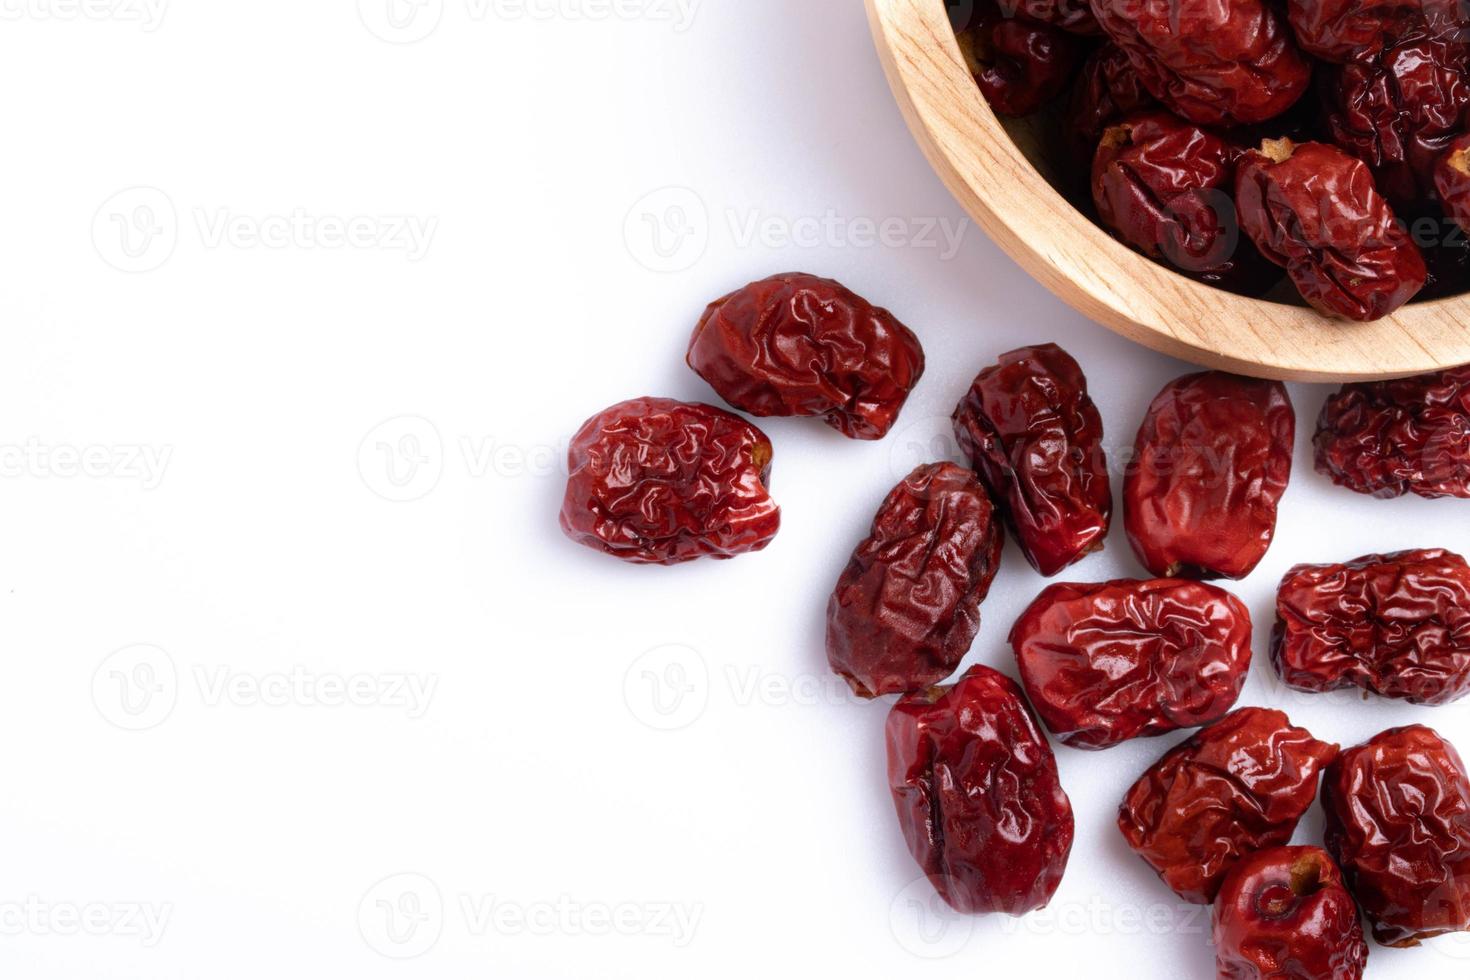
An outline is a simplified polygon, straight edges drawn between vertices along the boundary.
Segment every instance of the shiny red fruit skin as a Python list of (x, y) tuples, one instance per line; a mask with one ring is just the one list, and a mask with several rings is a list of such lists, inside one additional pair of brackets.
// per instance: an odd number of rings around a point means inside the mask
[(569, 475), (560, 521), (570, 539), (632, 563), (673, 564), (701, 557), (728, 558), (765, 547), (779, 530), (780, 512), (766, 487), (772, 455), (771, 443), (759, 429), (733, 414), (708, 405), (645, 397), (618, 403), (588, 420), (571, 440), (568, 457)]
[(917, 337), (885, 309), (878, 308), (835, 281), (803, 273), (787, 273), (754, 282), (710, 304), (693, 332), (686, 361), (729, 405), (755, 416), (818, 416), (845, 435), (857, 439), (880, 439), (888, 432), (924, 370), (924, 356)]
[(1142, 776), (1127, 793), (1119, 810), (1119, 827), (1131, 847), (1184, 900), (1201, 904), (1212, 903), (1226, 873), (1237, 860), (1254, 850), (1286, 844), (1315, 797), (1321, 769), (1336, 756), (1338, 746), (1316, 740), (1306, 730), (1293, 726), (1282, 711), (1250, 707), (1238, 709), (1169, 751)]
[(988, 667), (976, 665), (954, 685), (906, 695), (893, 706), (886, 724), (888, 776), (898, 818), (911, 854), (944, 900), (961, 913), (1002, 912), (1018, 916), (1047, 905), (1062, 880), (1075, 833), (1071, 803), (1061, 786), (1053, 754), (1013, 681)]
[(1364, 744), (1344, 751), (1328, 771), (1323, 783), (1323, 807), (1326, 814), (1326, 846), (1337, 859), (1378, 943), (1394, 947), (1418, 946), (1425, 939), (1450, 932), (1470, 930), (1470, 778), (1456, 749), (1430, 728), (1418, 725), (1385, 731)]
[(1049, 577), (1086, 555), (1102, 549), (1111, 518), (1112, 499), (1106, 463), (1101, 416), (1087, 393), (1086, 380), (1076, 361), (1055, 344), (1012, 350), (978, 375), (952, 417), (958, 443), (988, 489), (1028, 560), (1039, 573)]
[(1339, 63), (1362, 62), (1378, 54), (1385, 46), (1403, 38), (1429, 37), (1441, 40), (1465, 39), (1466, 9), (1459, 0), (1287, 0), (1288, 18), (1300, 46), (1306, 53), (1326, 61)]
[(1358, 321), (1374, 321), (1399, 309), (1423, 288), (1429, 274), (1422, 254), (1375, 184), (1373, 174), (1364, 162), (1329, 144), (1266, 140), (1260, 150), (1248, 150), (1236, 172), (1236, 203), (1241, 226), (1265, 257), (1285, 269), (1303, 298), (1323, 315)]
[(1343, 883), (1342, 873), (1325, 850), (1312, 846), (1270, 848), (1248, 855), (1235, 864), (1225, 878), (1213, 907), (1213, 929), (1218, 977), (1222, 980), (1360, 980), (1369, 954), (1355, 901)]
[(1250, 573), (1265, 555), (1275, 534), (1278, 504), (1290, 480), (1296, 417), (1284, 384), (1216, 372), (1201, 372), (1171, 381), (1153, 400), (1137, 435), (1134, 454), (1125, 474), (1124, 525), (1138, 559), (1154, 576), (1239, 579)]
[(994, 112), (1003, 116), (1020, 117), (1032, 114), (1060, 95), (1070, 82), (1085, 51), (1084, 41), (1069, 31), (1022, 16), (1009, 16), (994, 3), (982, 1), (970, 28), (956, 33), (960, 50), (978, 86)]
[(1077, 148), (1090, 162), (1104, 131), (1130, 114), (1157, 106), (1157, 101), (1144, 86), (1126, 53), (1114, 43), (1107, 42), (1093, 52), (1084, 63), (1070, 97), (1066, 119), (1067, 135), (1074, 140)]
[(1293, 688), (1321, 693), (1356, 686), (1379, 695), (1427, 705), (1443, 705), (1470, 694), (1470, 567), (1462, 556), (1443, 550), (1414, 550), (1385, 555), (1368, 555), (1343, 564), (1295, 566), (1283, 579), (1277, 595), (1277, 620), (1272, 639), (1272, 658), (1282, 679)]
[(1410, 492), (1427, 498), (1450, 497), (1470, 498), (1470, 365), (1408, 378), (1387, 381), (1347, 384), (1326, 402), (1319, 417), (1314, 441), (1316, 469), (1340, 486), (1380, 498), (1394, 498)]
[(980, 625), (980, 608), (998, 568), (1004, 537), (989, 497), (972, 470), (944, 461), (917, 467), (887, 496), (874, 519), (869, 537), (859, 544), (839, 580), (827, 608), (827, 652), (830, 665), (862, 697), (915, 691), (939, 683), (951, 674), (968, 651)]
[(1434, 177), (1436, 193), (1445, 212), (1464, 231), (1470, 232), (1470, 132), (1456, 136), (1450, 142), (1435, 162)]
[(1092, 197), (1102, 223), (1126, 244), (1190, 277), (1236, 291), (1260, 291), (1279, 274), (1240, 232), (1232, 194), (1238, 149), (1216, 135), (1167, 112), (1158, 110), (1133, 114), (1105, 129), (1092, 162)]
[(1228, 126), (1260, 122), (1279, 116), (1296, 103), (1309, 86), (1312, 68), (1296, 46), (1284, 16), (1270, 0), (1212, 0), (1205, 2), (1170, 0), (1091, 0), (1094, 14), (1107, 35), (1126, 51), (1149, 90), (1176, 113), (1199, 124)]
[(1161, 579), (1148, 581), (1120, 580), (1099, 584), (1054, 584), (1043, 591), (1018, 620), (1009, 635), (1027, 695), (1047, 728), (1068, 746), (1102, 750), (1129, 739), (1209, 724), (1222, 718), (1236, 702), (1251, 662), (1251, 622), (1248, 610), (1236, 597), (1214, 586), (1182, 580)]

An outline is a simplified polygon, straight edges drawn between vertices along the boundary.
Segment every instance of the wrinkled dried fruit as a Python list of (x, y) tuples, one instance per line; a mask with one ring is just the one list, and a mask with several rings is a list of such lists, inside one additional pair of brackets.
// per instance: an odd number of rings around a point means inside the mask
[(1343, 882), (1342, 874), (1326, 851), (1316, 846), (1269, 848), (1240, 859), (1226, 877), (1214, 904), (1213, 929), (1219, 980), (1360, 980), (1369, 955), (1356, 904)]
[(1067, 116), (1067, 129), (1075, 141), (1078, 149), (1090, 159), (1107, 128), (1132, 113), (1154, 107), (1158, 102), (1144, 86), (1126, 53), (1115, 44), (1108, 42), (1095, 50), (1085, 62), (1071, 96)]
[(1066, 88), (1083, 54), (1082, 42), (1074, 35), (1056, 27), (1025, 18), (1003, 17), (999, 10), (987, 7), (979, 14), (973, 27), (957, 34), (960, 50), (982, 93), (996, 113), (1005, 116), (1023, 116), (1031, 114), (1054, 99)]
[(1388, 49), (1372, 60), (1325, 71), (1319, 77), (1328, 130), (1334, 143), (1371, 167), (1379, 190), (1398, 210), (1425, 207), (1435, 199), (1434, 168), (1455, 135), (1461, 131), (1465, 111), (1470, 102), (1470, 83), (1465, 74), (1465, 51), (1462, 45), (1418, 39)]
[(1125, 242), (1146, 255), (1202, 281), (1237, 290), (1258, 289), (1272, 278), (1272, 270), (1240, 232), (1233, 197), (1235, 162), (1239, 152), (1221, 138), (1167, 112), (1155, 111), (1133, 115), (1106, 130), (1095, 153), (1092, 172), (1092, 194), (1101, 222)]
[(820, 416), (848, 437), (877, 440), (887, 433), (924, 370), (924, 357), (917, 337), (886, 310), (876, 307), (833, 280), (793, 272), (749, 284), (710, 305), (695, 328), (686, 361), (732, 406), (756, 416)]
[(1447, 145), (1436, 162), (1434, 173), (1436, 192), (1447, 215), (1455, 221), (1462, 230), (1470, 231), (1470, 133), (1456, 137)]
[(952, 416), (958, 442), (990, 492), (1027, 559), (1041, 574), (1050, 576), (1084, 556), (1102, 548), (1111, 517), (1111, 497), (1099, 413), (1087, 393), (1085, 377), (1074, 359), (1058, 346), (1049, 344), (1010, 351), (979, 374)]
[(1382, 498), (1394, 498), (1409, 492), (1431, 498), (1449, 496), (1470, 498), (1470, 365), (1399, 380), (1349, 384), (1325, 402), (1315, 434), (1316, 468), (1340, 486)]
[(1208, 125), (1237, 125), (1264, 121), (1287, 111), (1309, 86), (1311, 67), (1297, 48), (1283, 14), (1268, 0), (1217, 0), (1181, 3), (1176, 0), (1092, 0), (1093, 11), (1106, 34), (1126, 51), (1149, 90), (1173, 110), (1191, 121)]
[(1316, 795), (1319, 771), (1337, 755), (1337, 745), (1317, 741), (1306, 730), (1292, 726), (1285, 713), (1255, 707), (1239, 709), (1169, 751), (1132, 786), (1120, 807), (1119, 826), (1130, 845), (1161, 877), (1184, 900), (1207, 905), (1213, 900), (1224, 876), (1241, 856), (1256, 850), (1286, 844)]
[(889, 782), (901, 827), (911, 853), (943, 899), (959, 912), (1021, 914), (1046, 906), (1060, 883), (1073, 842), (1074, 822), (1070, 801), (1061, 786), (1053, 754), (1013, 681), (988, 667), (976, 665), (950, 688), (933, 688), (901, 698), (888, 715), (886, 731)]
[(1466, 21), (1461, 0), (1287, 0), (1289, 20), (1301, 48), (1309, 54), (1327, 61), (1345, 63), (1367, 60), (1398, 39), (1417, 37), (1456, 40), (1463, 38)]
[(763, 432), (737, 416), (707, 405), (656, 398), (640, 398), (617, 404), (588, 420), (571, 440), (568, 457), (569, 477), (560, 519), (564, 532), (575, 541), (631, 562), (672, 564), (705, 556), (727, 558), (766, 547), (779, 528), (779, 509), (766, 488), (773, 448)]
[(1092, 36), (1103, 33), (1091, 10), (1088, 0), (1005, 0), (1003, 9), (1014, 9), (1015, 13), (1039, 22), (1051, 25), (1073, 33)]
[(1470, 780), (1457, 750), (1434, 731), (1421, 725), (1385, 731), (1364, 744), (1344, 751), (1327, 772), (1323, 785), (1327, 848), (1336, 856), (1379, 944), (1398, 947), (1419, 945), (1422, 940), (1446, 933), (1470, 929)]
[(1244, 578), (1263, 558), (1274, 536), (1278, 504), (1290, 479), (1296, 417), (1283, 384), (1217, 372), (1203, 372), (1179, 378), (1167, 385), (1153, 401), (1140, 428), (1125, 479), (1124, 506), (1126, 531), (1140, 560), (1154, 575), (1199, 578)]
[(1056, 584), (1045, 589), (1016, 622), (1009, 636), (1028, 697), (1047, 728), (1068, 746), (1100, 750), (1132, 738), (1208, 724), (1223, 717), (1237, 701), (1251, 661), (1251, 623), (1248, 611), (1237, 598), (1213, 586), (1179, 580), (1162, 579), (1149, 581), (1119, 580), (1101, 584)]
[(827, 652), (830, 665), (862, 697), (916, 691), (949, 677), (968, 650), (980, 626), (979, 608), (998, 569), (1003, 538), (991, 501), (974, 473), (947, 461), (918, 467), (888, 495), (875, 517), (869, 537), (858, 546), (838, 582), (827, 611)]
[(1323, 314), (1363, 321), (1379, 319), (1398, 309), (1424, 287), (1427, 275), (1424, 259), (1384, 198), (1377, 192), (1369, 167), (1335, 147), (1319, 143), (1295, 144), (1288, 140), (1266, 140), (1260, 150), (1249, 150), (1238, 168), (1236, 198), (1240, 224), (1266, 258), (1287, 269), (1300, 294)]
[(1470, 693), (1470, 568), (1461, 556), (1444, 550), (1417, 550), (1385, 555), (1369, 555), (1341, 565), (1297, 565), (1284, 577), (1277, 596), (1277, 621), (1272, 640), (1272, 657), (1282, 678), (1291, 687), (1320, 693), (1355, 686), (1382, 696), (1431, 705), (1446, 704)]

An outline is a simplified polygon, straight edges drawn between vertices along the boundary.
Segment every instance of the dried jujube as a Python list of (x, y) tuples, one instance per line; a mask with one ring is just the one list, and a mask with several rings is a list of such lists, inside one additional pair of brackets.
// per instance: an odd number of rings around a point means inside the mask
[(981, 7), (971, 27), (956, 34), (960, 50), (982, 93), (996, 113), (1006, 116), (1024, 116), (1036, 111), (1060, 95), (1069, 83), (1083, 54), (1083, 44), (1077, 36), (1057, 27), (1023, 17), (1005, 17), (998, 8), (987, 3)]
[(1251, 662), (1251, 620), (1245, 605), (1226, 591), (1201, 583), (1168, 579), (1145, 581), (1120, 580), (1099, 584), (1057, 584), (1046, 588), (1019, 618), (1009, 635), (1028, 697), (1047, 728), (1064, 743), (1077, 748), (1104, 749), (1128, 739), (1208, 724), (1222, 718), (1236, 702)]
[(1385, 499), (1411, 492), (1422, 497), (1470, 497), (1470, 365), (1402, 379), (1348, 384), (1326, 402), (1319, 417), (1314, 441), (1316, 469), (1340, 486)]
[(1126, 531), (1140, 560), (1154, 575), (1202, 578), (1243, 578), (1261, 561), (1274, 537), (1278, 504), (1289, 483), (1296, 418), (1287, 392), (1282, 383), (1246, 378), (1222, 372), (1203, 372), (1182, 377), (1168, 384), (1152, 402), (1138, 433), (1134, 454), (1125, 475), (1124, 514)]
[(935, 684), (951, 675), (972, 643), (980, 624), (979, 605), (988, 592), (999, 565), (1003, 536), (990, 499), (973, 472), (948, 462), (920, 466), (891, 491), (875, 516), (869, 537), (857, 546), (828, 604), (826, 648), (830, 666), (862, 697), (914, 691)]
[(1172, 110), (1194, 122), (1209, 125), (1237, 125), (1265, 121), (1286, 112), (1303, 94), (1310, 83), (1311, 67), (1299, 50), (1283, 15), (1270, 0), (1212, 0), (1204, 3), (1173, 0), (1091, 0), (1094, 13), (1106, 34), (1126, 51), (1147, 88)]
[(1057, 345), (1049, 344), (1010, 351), (978, 375), (952, 416), (957, 440), (988, 489), (1030, 564), (1047, 577), (1103, 546), (1111, 515), (1111, 493), (1103, 446), (1101, 417), (1087, 392), (1086, 380), (1077, 362)]
[(1306, 53), (1327, 61), (1343, 63), (1362, 61), (1379, 53), (1385, 46), (1403, 38), (1424, 37), (1445, 40), (1459, 40), (1465, 37), (1466, 10), (1461, 0), (1287, 0), (1288, 18), (1300, 46)]
[(1368, 165), (1333, 146), (1319, 143), (1294, 144), (1291, 140), (1265, 140), (1259, 150), (1248, 151), (1236, 171), (1236, 203), (1241, 226), (1266, 258), (1286, 269), (1303, 298), (1323, 314), (1367, 322), (1388, 315), (1406, 303), (1425, 286), (1427, 271), (1423, 256), (1376, 187)]
[(1066, 129), (1078, 152), (1086, 155), (1089, 163), (1104, 132), (1112, 125), (1133, 113), (1156, 106), (1157, 101), (1143, 84), (1126, 53), (1114, 43), (1107, 42), (1095, 50), (1084, 63), (1069, 100)]
[[(1470, 232), (1470, 133), (1456, 136), (1446, 147), (1435, 164), (1434, 178), (1437, 195), (1447, 215), (1458, 224), (1462, 231)], [(1460, 250), (1465, 251), (1464, 244), (1462, 240)]]
[(1240, 232), (1233, 198), (1234, 174), (1238, 150), (1216, 135), (1165, 111), (1138, 112), (1104, 130), (1092, 164), (1092, 196), (1101, 222), (1119, 238), (1137, 250), (1199, 280), (1235, 290), (1258, 290), (1270, 280), (1272, 270)]
[(1338, 746), (1316, 740), (1304, 729), (1293, 726), (1283, 712), (1255, 707), (1238, 709), (1166, 753), (1128, 790), (1119, 812), (1119, 826), (1130, 846), (1184, 900), (1208, 905), (1213, 900), (1223, 878), (1237, 860), (1252, 851), (1286, 844), (1316, 795), (1319, 773), (1336, 755)]
[(1462, 130), (1465, 111), (1470, 104), (1470, 82), (1465, 75), (1466, 57), (1463, 45), (1417, 38), (1384, 50), (1373, 59), (1324, 71), (1319, 75), (1327, 129), (1334, 143), (1372, 168), (1378, 190), (1398, 209), (1424, 208), (1435, 199), (1434, 169), (1452, 139)]
[(1312, 846), (1268, 848), (1241, 858), (1226, 876), (1213, 908), (1213, 937), (1216, 948), (1217, 975), (1222, 980), (1360, 980), (1369, 955), (1356, 903), (1344, 883), (1342, 873), (1325, 850)]
[(887, 433), (924, 370), (924, 357), (917, 337), (888, 311), (875, 306), (835, 281), (801, 273), (789, 273), (754, 282), (710, 304), (693, 332), (687, 355), (688, 364), (730, 405), (756, 416), (818, 416), (850, 438), (878, 439)]
[(1470, 778), (1456, 749), (1433, 730), (1421, 725), (1385, 731), (1362, 745), (1345, 750), (1326, 772), (1322, 792), (1326, 823), (1325, 838), (1380, 944), (1396, 947), (1417, 946), (1423, 940), (1451, 932), (1470, 930)]
[(630, 562), (672, 564), (701, 557), (728, 558), (765, 547), (779, 530), (780, 512), (766, 488), (773, 446), (759, 429), (735, 415), (707, 405), (656, 398), (639, 398), (616, 404), (588, 420), (571, 440), (568, 456), (569, 474), (560, 520), (564, 532), (575, 541)]
[(1292, 687), (1317, 693), (1355, 686), (1380, 695), (1428, 705), (1444, 704), (1470, 694), (1470, 568), (1461, 556), (1444, 550), (1416, 550), (1384, 555), (1369, 555), (1344, 564), (1295, 566), (1283, 579), (1277, 595), (1277, 621), (1272, 640), (1272, 657), (1283, 680)]
[(1061, 881), (1074, 839), (1074, 820), (1070, 802), (1061, 785), (1053, 753), (1012, 680), (986, 666), (975, 665), (953, 687), (929, 689), (901, 698), (890, 711), (886, 727), (888, 778), (898, 818), (911, 854), (945, 901), (959, 912), (1023, 914), (1047, 905)]

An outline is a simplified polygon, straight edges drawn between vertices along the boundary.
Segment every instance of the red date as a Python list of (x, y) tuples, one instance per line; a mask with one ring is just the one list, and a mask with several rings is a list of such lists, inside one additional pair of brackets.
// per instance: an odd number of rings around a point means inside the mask
[(1274, 536), (1278, 504), (1290, 479), (1296, 418), (1284, 385), (1217, 372), (1201, 372), (1174, 380), (1154, 399), (1140, 428), (1125, 479), (1124, 500), (1125, 529), (1141, 562), (1155, 575), (1200, 578), (1243, 578), (1262, 560)]
[(1295, 44), (1283, 14), (1268, 0), (1213, 0), (1205, 3), (1174, 0), (1092, 0), (1093, 11), (1106, 34), (1126, 51), (1148, 89), (1175, 112), (1196, 123), (1208, 125), (1237, 125), (1266, 121), (1288, 110), (1308, 88), (1312, 69)]
[(1218, 978), (1229, 980), (1360, 980), (1369, 955), (1356, 903), (1345, 886), (1342, 873), (1325, 850), (1314, 846), (1270, 848), (1240, 859), (1226, 877), (1214, 904), (1213, 923)]
[(1434, 168), (1450, 142), (1462, 130), (1462, 120), (1470, 98), (1470, 84), (1465, 75), (1465, 52), (1462, 45), (1420, 39), (1389, 48), (1371, 61), (1350, 64), (1321, 74), (1327, 126), (1333, 142), (1371, 167), (1379, 189), (1397, 209), (1418, 209), (1434, 202)]
[(1087, 393), (1085, 377), (1074, 359), (1058, 346), (1051, 344), (1017, 349), (1002, 355), (997, 365), (982, 370), (952, 416), (957, 440), (990, 492), (1027, 559), (1043, 575), (1050, 576), (1088, 554), (1102, 548), (1111, 518), (1111, 493), (1102, 441), (1102, 418)]
[(1464, 134), (1452, 139), (1436, 162), (1434, 174), (1436, 192), (1445, 211), (1463, 231), (1470, 231), (1470, 134)]
[(886, 310), (876, 307), (836, 282), (800, 272), (772, 277), (743, 287), (710, 305), (694, 330), (686, 361), (730, 405), (756, 416), (818, 416), (850, 438), (879, 439), (887, 433), (924, 369), (924, 357), (917, 337)]
[(1152, 259), (1161, 260), (1189, 276), (1236, 291), (1258, 289), (1271, 278), (1271, 269), (1240, 233), (1232, 194), (1237, 150), (1221, 138), (1166, 112), (1157, 111), (1133, 115), (1106, 130), (1095, 153), (1092, 172), (1092, 194), (1100, 219), (1120, 239)]
[(1410, 492), (1423, 497), (1470, 497), (1470, 365), (1404, 379), (1348, 384), (1326, 402), (1319, 418), (1314, 441), (1316, 468), (1341, 486), (1380, 498), (1394, 498)]
[(1084, 154), (1090, 159), (1106, 130), (1130, 114), (1153, 107), (1158, 103), (1143, 84), (1126, 53), (1115, 44), (1108, 42), (1095, 50), (1084, 63), (1070, 99), (1066, 128)]
[(1209, 905), (1229, 869), (1241, 856), (1257, 850), (1286, 844), (1316, 795), (1319, 771), (1337, 755), (1337, 745), (1317, 741), (1306, 730), (1292, 726), (1284, 712), (1259, 708), (1238, 709), (1168, 752), (1132, 786), (1120, 807), (1119, 826), (1131, 847), (1184, 900)]
[(1427, 726), (1413, 726), (1385, 731), (1363, 745), (1346, 750), (1328, 770), (1323, 783), (1323, 806), (1326, 816), (1326, 845), (1340, 864), (1379, 944), (1393, 947), (1418, 946), (1423, 939), (1470, 928), (1470, 782), (1463, 762), (1452, 745)]
[(1165, 579), (1148, 581), (1119, 580), (1101, 584), (1056, 584), (1045, 589), (1018, 620), (1009, 635), (1028, 697), (1047, 728), (1064, 743), (1077, 748), (1104, 749), (1133, 738), (1204, 725), (1223, 718), (1237, 700), (1251, 661), (1251, 620), (1245, 605), (1226, 591), (1201, 583)]
[(1396, 311), (1422, 289), (1428, 276), (1424, 258), (1375, 186), (1369, 167), (1335, 147), (1318, 143), (1293, 144), (1290, 140), (1265, 140), (1259, 150), (1248, 151), (1237, 172), (1236, 201), (1242, 227), (1267, 259), (1285, 268), (1304, 299), (1323, 314), (1362, 321), (1375, 320)]
[(1272, 657), (1283, 680), (1293, 688), (1321, 692), (1356, 686), (1385, 697), (1430, 705), (1446, 704), (1470, 693), (1470, 568), (1461, 556), (1440, 549), (1366, 556), (1341, 565), (1296, 565), (1283, 579), (1277, 597), (1277, 621), (1272, 640)]
[(1457, 40), (1464, 36), (1465, 16), (1460, 0), (1287, 0), (1288, 18), (1301, 48), (1309, 54), (1327, 61), (1343, 63), (1362, 61), (1371, 58), (1397, 39), (1416, 37)]
[(1022, 914), (1047, 905), (1062, 879), (1073, 842), (1074, 820), (1070, 802), (1061, 785), (1053, 755), (1014, 682), (988, 667), (976, 665), (951, 688), (933, 688), (901, 698), (888, 715), (886, 734), (889, 782), (898, 817), (911, 854), (946, 902), (960, 912)]
[(707, 405), (656, 398), (641, 398), (620, 403), (589, 419), (572, 439), (569, 450), (569, 477), (560, 519), (564, 532), (575, 541), (630, 562), (672, 564), (706, 556), (728, 558), (765, 547), (779, 530), (780, 511), (766, 489), (773, 447), (762, 431), (735, 415)]
[(1082, 57), (1083, 47), (1078, 37), (1059, 28), (1022, 17), (1004, 17), (998, 9), (988, 5), (981, 10), (973, 27), (957, 34), (960, 50), (983, 95), (997, 114), (1015, 117), (1029, 115), (1053, 100), (1064, 91)]
[(952, 463), (936, 463), (918, 467), (888, 495), (873, 522), (871, 533), (855, 550), (828, 604), (826, 645), (830, 666), (862, 697), (914, 691), (940, 682), (952, 673), (970, 647), (980, 625), (979, 608), (998, 569), (1003, 539), (989, 496), (973, 472)]
[(1100, 35), (1102, 31), (1091, 10), (1088, 0), (1005, 0), (1006, 9), (1014, 8), (1016, 12), (1026, 18), (1060, 28), (1069, 32), (1084, 35)]

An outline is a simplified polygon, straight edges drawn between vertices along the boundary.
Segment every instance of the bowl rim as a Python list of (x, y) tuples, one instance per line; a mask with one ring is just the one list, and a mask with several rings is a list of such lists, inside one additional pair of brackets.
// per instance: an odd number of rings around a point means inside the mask
[(1327, 382), (1400, 377), (1470, 363), (1470, 294), (1412, 304), (1383, 319), (1367, 323), (1328, 319), (1311, 309), (1240, 296), (1190, 279), (1152, 261), (1115, 240), (1055, 190), (1021, 152), (981, 94), (963, 60), (943, 0), (865, 0), (872, 32), (887, 79), (911, 132), (930, 163), (958, 202), (1006, 253), (1049, 290), (1087, 317), (1147, 347), (1203, 366), (1274, 379)]

